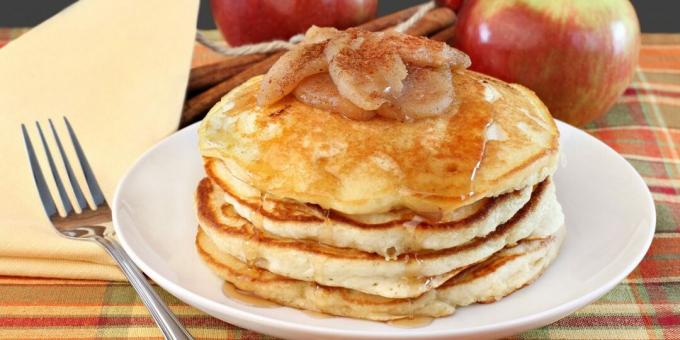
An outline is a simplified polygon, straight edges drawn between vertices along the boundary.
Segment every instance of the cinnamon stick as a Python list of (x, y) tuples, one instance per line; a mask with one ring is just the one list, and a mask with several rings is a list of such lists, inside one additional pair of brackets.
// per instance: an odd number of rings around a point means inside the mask
[(222, 81), (226, 80), (248, 68), (252, 63), (249, 64), (241, 65), (228, 68), (225, 68), (215, 72), (214, 74), (208, 74), (202, 77), (190, 78), (187, 87), (187, 92), (190, 96), (196, 94), (213, 86)]
[(434, 34), (429, 38), (436, 41), (446, 42), (452, 46), (453, 42), (455, 35), (455, 25), (451, 25), (451, 26), (445, 28)]
[(227, 79), (242, 71), (248, 66), (267, 57), (269, 54), (251, 54), (253, 55), (248, 55), (233, 57), (219, 62), (198, 67), (191, 70), (187, 90), (190, 93), (209, 87)]
[(453, 25), (456, 19), (455, 13), (450, 9), (446, 7), (438, 7), (429, 12), (412, 26), (403, 33), (418, 36), (426, 36), (449, 26)]
[(180, 122), (180, 128), (198, 120), (225, 94), (240, 84), (257, 75), (266, 73), (269, 69), (286, 51), (280, 51), (262, 60), (251, 65), (244, 70), (230, 78), (189, 99), (185, 103)]

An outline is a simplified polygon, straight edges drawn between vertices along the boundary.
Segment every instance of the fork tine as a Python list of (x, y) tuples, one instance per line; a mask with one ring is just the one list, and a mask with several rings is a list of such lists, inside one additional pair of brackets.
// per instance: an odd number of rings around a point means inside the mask
[(86, 208), (88, 204), (73, 171), (69, 161), (64, 151), (62, 144), (58, 135), (51, 119), (48, 119), (49, 124), (54, 138), (58, 147), (59, 151), (67, 172), (67, 174), (77, 200), (79, 206), (81, 210)]
[(67, 215), (73, 211), (73, 208), (69, 199), (67, 195), (62, 181), (55, 164), (50, 150), (48, 146), (39, 122), (36, 122), (36, 126), (38, 130), (39, 134), (41, 140), (48, 160), (49, 166), (55, 181), (58, 191), (60, 197), (66, 213)]
[(26, 128), (24, 124), (21, 124), (22, 131), (25, 144), (29, 159), (29, 161), (33, 175), (34, 180), (44, 209), (49, 218), (58, 213), (55, 203), (50, 193), (36, 156), (35, 152)]
[(67, 127), (68, 131), (76, 152), (78, 158), (87, 183), (94, 201), (95, 205), (98, 206), (104, 202), (105, 202), (104, 196), (99, 186), (92, 170), (88, 162), (80, 144), (70, 123), (66, 117), (63, 117)]

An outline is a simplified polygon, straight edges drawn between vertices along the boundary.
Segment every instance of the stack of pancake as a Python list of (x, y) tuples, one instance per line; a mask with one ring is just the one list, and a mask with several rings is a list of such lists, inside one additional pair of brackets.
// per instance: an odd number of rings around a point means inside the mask
[(532, 91), (467, 70), (455, 70), (453, 79), (456, 96), (455, 111), (406, 123), (379, 117), (364, 121), (350, 120), (338, 114), (311, 107), (290, 96), (262, 108), (255, 101), (263, 77), (254, 77), (225, 96), (209, 113), (199, 129), (199, 142), (207, 176), (197, 185), (196, 202), (200, 227), (196, 239), (197, 249), (207, 264), (222, 278), (244, 292), (284, 305), (328, 314), (381, 321), (418, 317), (439, 317), (452, 314), (457, 306), (496, 301), (538, 278), (556, 256), (564, 236), (563, 217), (551, 178), (558, 161), (558, 133), (551, 115)]

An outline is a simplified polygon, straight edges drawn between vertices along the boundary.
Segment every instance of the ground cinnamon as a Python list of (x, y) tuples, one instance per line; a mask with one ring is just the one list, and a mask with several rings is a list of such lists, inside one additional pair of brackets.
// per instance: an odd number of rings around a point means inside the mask
[[(187, 100), (185, 103), (180, 122), (181, 128), (201, 119), (214, 104), (225, 94), (237, 86), (254, 76), (266, 73), (269, 69), (285, 51), (280, 51), (247, 67), (242, 71)], [(453, 24), (456, 18), (454, 12), (447, 8), (436, 8), (428, 13), (406, 32), (407, 34), (426, 36), (441, 30)], [(417, 10), (418, 5), (383, 17), (377, 18), (357, 27), (365, 30), (374, 31), (379, 31), (394, 26), (410, 17)]]
[[(270, 54), (253, 54), (251, 55), (239, 56), (230, 58), (226, 60), (192, 69), (187, 90), (189, 94), (221, 82), (242, 71), (249, 65), (261, 60)], [(420, 5), (401, 10), (382, 17), (376, 18), (356, 27), (370, 31), (378, 31), (395, 25), (405, 20), (410, 17), (416, 12)]]

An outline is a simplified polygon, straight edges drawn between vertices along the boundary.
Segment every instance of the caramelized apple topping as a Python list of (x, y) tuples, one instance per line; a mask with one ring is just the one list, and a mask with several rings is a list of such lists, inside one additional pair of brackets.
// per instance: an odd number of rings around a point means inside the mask
[(328, 73), (321, 73), (304, 79), (293, 92), (294, 96), (299, 100), (311, 106), (321, 109), (341, 114), (348, 118), (355, 120), (368, 120), (376, 115), (376, 111), (368, 111), (359, 107), (344, 97), (340, 95), (337, 88), (331, 79)]
[(443, 114), (448, 111), (454, 101), (452, 70), (469, 67), (470, 61), (467, 55), (443, 43), (393, 32), (382, 32), (374, 33), (356, 29), (341, 31), (331, 28), (312, 27), (307, 32), (304, 41), (281, 57), (264, 77), (258, 97), (258, 105), (265, 106), (274, 103), (292, 92), (297, 99), (311, 106), (341, 114), (350, 119), (363, 120), (370, 119), (376, 115), (404, 121)]

